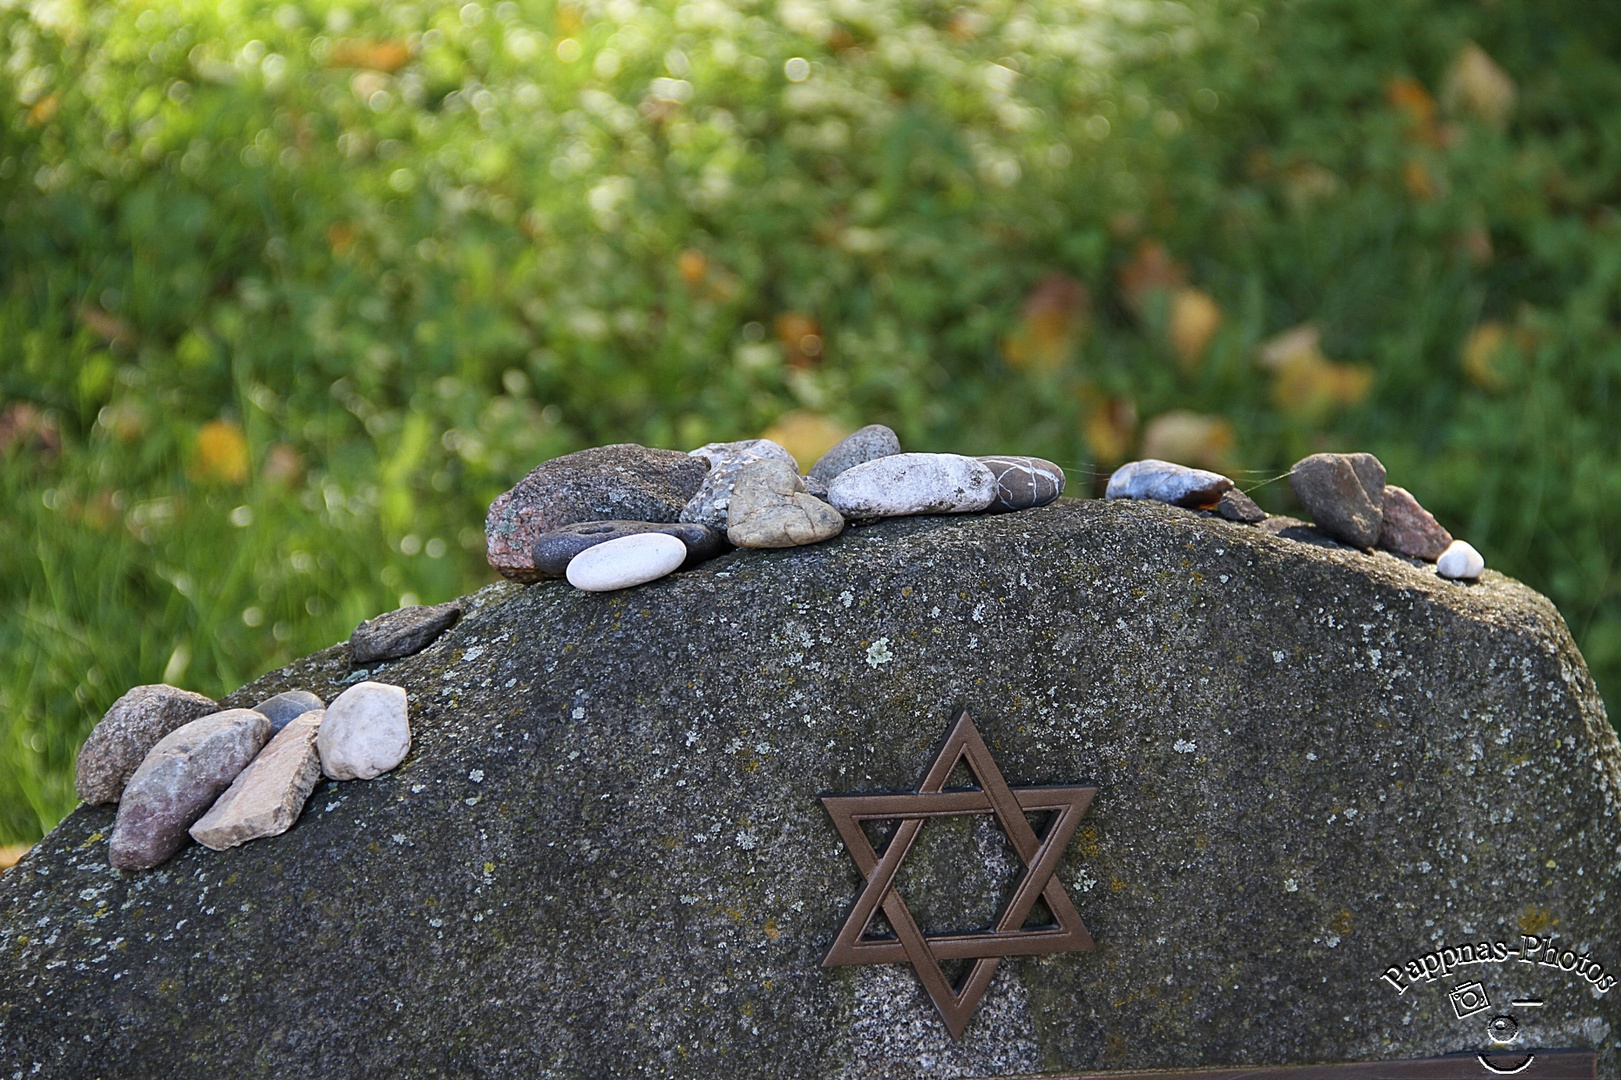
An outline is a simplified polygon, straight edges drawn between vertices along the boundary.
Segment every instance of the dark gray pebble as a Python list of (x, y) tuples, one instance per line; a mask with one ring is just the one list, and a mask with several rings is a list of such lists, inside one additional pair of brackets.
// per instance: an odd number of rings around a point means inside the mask
[(290, 722), (306, 712), (325, 709), (325, 704), (319, 696), (307, 690), (294, 690), (275, 695), (253, 706), (253, 710), (269, 718), (272, 724), (272, 733), (279, 732)]
[(620, 520), (609, 520), (574, 524), (542, 535), (535, 543), (532, 554), (534, 567), (539, 574), (552, 577), (564, 577), (569, 562), (582, 551), (607, 541), (630, 535), (652, 532), (664, 533), (678, 538), (687, 546), (688, 556), (682, 567), (690, 567), (719, 553), (727, 546), (722, 533), (705, 525), (693, 523), (656, 523)]
[(1235, 488), (1223, 492), (1215, 511), (1222, 517), (1230, 521), (1248, 524), (1253, 524), (1266, 520), (1267, 514), (1247, 495)]

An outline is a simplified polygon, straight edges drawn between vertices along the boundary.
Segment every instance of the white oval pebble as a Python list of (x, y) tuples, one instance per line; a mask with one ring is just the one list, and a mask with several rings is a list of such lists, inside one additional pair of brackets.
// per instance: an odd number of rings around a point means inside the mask
[(1479, 577), (1485, 566), (1483, 557), (1472, 545), (1462, 540), (1454, 540), (1439, 557), (1436, 564), (1438, 574), (1444, 578), (1473, 580)]
[(364, 680), (347, 689), (333, 700), (321, 722), (316, 739), (316, 746), (324, 775), (336, 780), (371, 779), (394, 768), (404, 759), (411, 746), (407, 693), (402, 687)]
[(687, 548), (677, 537), (662, 533), (643, 533), (620, 537), (588, 548), (571, 559), (566, 568), (566, 578), (574, 587), (586, 591), (611, 591), (645, 583), (663, 577), (678, 568), (687, 559)]
[(925, 514), (973, 512), (986, 509), (996, 499), (996, 476), (983, 462), (962, 455), (939, 453), (900, 453), (862, 462), (837, 475), (829, 484), (827, 500), (846, 517), (873, 518)]

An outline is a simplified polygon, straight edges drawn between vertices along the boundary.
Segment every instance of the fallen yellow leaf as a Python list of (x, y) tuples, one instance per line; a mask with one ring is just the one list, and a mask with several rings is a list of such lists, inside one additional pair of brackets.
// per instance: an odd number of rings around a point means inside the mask
[(1460, 357), (1460, 364), (1467, 377), (1477, 386), (1486, 391), (1494, 392), (1502, 389), (1505, 381), (1495, 362), (1508, 342), (1508, 330), (1501, 322), (1487, 321), (1475, 327), (1465, 342)]
[(800, 410), (785, 414), (760, 435), (785, 447), (795, 458), (803, 473), (834, 445), (851, 432), (850, 428), (831, 418), (820, 414)]
[(1105, 398), (1090, 403), (1084, 415), (1082, 427), (1083, 435), (1098, 466), (1111, 467), (1126, 460), (1130, 453), (1135, 434), (1137, 419), (1135, 404), (1128, 399), (1116, 398)]
[(1235, 443), (1234, 428), (1225, 418), (1176, 409), (1156, 417), (1145, 426), (1142, 442), (1142, 456), (1220, 471), (1228, 465)]
[(204, 425), (199, 431), (196, 438), (195, 472), (199, 479), (235, 484), (241, 484), (248, 478), (249, 458), (246, 438), (239, 427), (227, 420), (214, 420)]
[(1168, 334), (1172, 346), (1184, 368), (1190, 370), (1197, 367), (1223, 318), (1223, 311), (1213, 298), (1197, 288), (1182, 287), (1173, 296)]
[(1011, 367), (1046, 373), (1055, 370), (1065, 362), (1087, 329), (1090, 312), (1090, 294), (1083, 283), (1066, 275), (1055, 273), (1048, 275), (1032, 292), (1024, 304), (1018, 328), (1003, 343), (1004, 356)]
[(1512, 114), (1517, 100), (1517, 88), (1513, 79), (1479, 46), (1470, 42), (1461, 49), (1448, 72), (1442, 94), (1443, 102), (1449, 111), (1469, 114), (1495, 128), (1504, 128)]

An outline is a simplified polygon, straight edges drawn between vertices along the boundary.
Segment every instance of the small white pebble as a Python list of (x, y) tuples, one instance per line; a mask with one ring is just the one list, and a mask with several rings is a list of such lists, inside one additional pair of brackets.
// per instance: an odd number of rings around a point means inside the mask
[(1437, 560), (1437, 572), (1442, 578), (1472, 580), (1478, 578), (1485, 568), (1484, 558), (1472, 545), (1462, 540), (1454, 540), (1446, 549)]

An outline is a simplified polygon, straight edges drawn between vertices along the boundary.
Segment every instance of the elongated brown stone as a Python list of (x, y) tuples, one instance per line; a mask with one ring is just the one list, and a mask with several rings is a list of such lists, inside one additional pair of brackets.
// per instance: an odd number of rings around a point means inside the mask
[(293, 826), (322, 772), (315, 743), (324, 710), (312, 710), (295, 719), (278, 733), (189, 831), (193, 839), (214, 850), (223, 850), (255, 839), (279, 835)]

